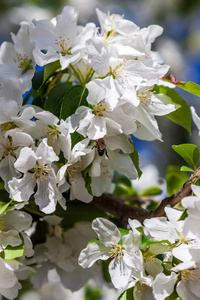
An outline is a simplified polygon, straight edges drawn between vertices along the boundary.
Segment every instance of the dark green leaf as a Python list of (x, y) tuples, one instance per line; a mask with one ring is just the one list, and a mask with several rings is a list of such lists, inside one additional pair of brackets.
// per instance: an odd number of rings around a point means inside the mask
[(137, 171), (139, 177), (141, 177), (142, 173), (142, 172), (139, 167), (139, 155), (135, 147), (134, 146), (134, 151), (131, 153), (129, 155), (131, 159), (134, 164)]
[(34, 90), (39, 90), (39, 89), (41, 86), (43, 82), (44, 71), (40, 71), (35, 73), (33, 78), (32, 81), (32, 86)]
[(196, 169), (196, 165), (198, 164), (200, 158), (200, 154), (199, 150), (197, 146), (193, 144), (183, 144), (179, 145), (174, 145), (172, 146), (173, 150), (177, 152), (188, 164)]
[(62, 102), (63, 97), (72, 86), (72, 84), (70, 83), (61, 83), (53, 87), (48, 96), (48, 98), (45, 102), (44, 109), (47, 110), (56, 115), (59, 114)]
[(181, 299), (178, 295), (175, 289), (172, 294), (166, 298), (164, 299), (167, 300), (181, 300)]
[(118, 298), (117, 300), (134, 300), (133, 291), (134, 288), (132, 287), (133, 288), (129, 288), (129, 289), (124, 291)]
[(186, 171), (190, 172), (194, 172), (194, 170), (186, 166), (183, 166), (179, 169), (182, 171), (188, 172)]
[(178, 166), (176, 166), (172, 165), (168, 167), (166, 175), (167, 191), (169, 196), (173, 195), (174, 193), (178, 191), (181, 186), (187, 181), (188, 177), (185, 172), (181, 172)]
[(184, 220), (188, 217), (187, 210), (188, 209), (185, 209), (182, 214), (180, 218), (178, 219), (180, 220)]
[(60, 62), (59, 60), (54, 62), (53, 62), (45, 65), (44, 71), (43, 82), (43, 83), (54, 74), (56, 70), (58, 70), (61, 66), (60, 67)]
[(68, 117), (75, 113), (76, 109), (80, 106), (83, 105), (88, 106), (88, 104), (86, 100), (88, 93), (87, 89), (86, 88), (79, 85), (75, 86), (74, 86), (71, 88), (69, 90), (65, 95), (62, 100), (61, 110), (60, 114), (60, 118), (65, 120)]
[(43, 100), (41, 96), (42, 95), (39, 95), (35, 97), (34, 98), (32, 102), (32, 105), (35, 105), (40, 107), (43, 108)]
[(155, 86), (154, 89), (156, 92), (157, 93), (162, 93), (166, 95), (171, 98), (173, 102), (179, 105), (181, 105), (182, 106), (175, 111), (165, 116), (167, 117), (172, 121), (183, 127), (191, 134), (191, 114), (189, 106), (187, 104), (184, 99), (181, 98), (181, 97), (175, 90), (165, 86)]
[(76, 130), (75, 132), (71, 134), (72, 148), (76, 145), (74, 144), (76, 144), (82, 140), (83, 140), (82, 134), (81, 136)]
[(153, 187), (149, 187), (144, 190), (140, 193), (140, 196), (149, 196), (158, 195), (163, 191), (157, 186), (151, 186)]

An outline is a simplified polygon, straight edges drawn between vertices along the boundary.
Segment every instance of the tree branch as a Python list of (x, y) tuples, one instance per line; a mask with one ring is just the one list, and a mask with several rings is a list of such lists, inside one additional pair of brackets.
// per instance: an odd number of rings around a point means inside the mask
[(143, 208), (125, 204), (123, 200), (128, 200), (128, 197), (123, 197), (115, 195), (105, 193), (99, 197), (94, 197), (91, 203), (94, 206), (107, 212), (121, 220), (122, 227), (126, 228), (128, 223), (128, 218), (133, 219), (137, 219), (142, 223), (147, 218), (151, 218), (165, 216), (164, 208), (168, 205), (172, 207), (179, 203), (183, 198), (192, 194), (191, 185), (195, 183), (200, 177), (200, 168), (198, 168), (177, 192), (171, 196), (166, 198), (162, 200), (160, 204), (155, 211), (149, 211)]

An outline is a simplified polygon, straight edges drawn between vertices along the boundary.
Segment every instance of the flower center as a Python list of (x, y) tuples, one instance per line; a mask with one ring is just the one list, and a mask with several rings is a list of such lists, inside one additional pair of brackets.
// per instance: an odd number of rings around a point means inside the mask
[(5, 143), (0, 144), (3, 146), (0, 148), (0, 152), (2, 153), (0, 153), (3, 158), (4, 158), (9, 155), (13, 155), (14, 157), (14, 152), (17, 148), (18, 147), (14, 147), (12, 144), (12, 138), (9, 137), (5, 139)]
[(121, 245), (123, 244), (112, 244), (111, 246), (110, 244), (111, 250), (109, 251), (110, 257), (111, 258), (115, 258), (116, 256), (118, 260), (119, 259), (123, 257), (124, 255), (123, 251), (125, 248)]
[(22, 73), (23, 74), (27, 72), (29, 70), (33, 69), (33, 66), (31, 65), (32, 61), (33, 60), (29, 59), (29, 58), (25, 53), (22, 57), (22, 55), (17, 53), (17, 57), (18, 58), (14, 59), (14, 61), (17, 65), (17, 67), (23, 70)]
[(110, 70), (108, 74), (106, 75), (109, 76), (113, 76), (114, 80), (117, 77), (123, 77), (121, 76), (127, 77), (128, 75), (128, 69), (126, 67), (126, 60), (124, 59), (121, 61), (113, 68), (110, 66), (109, 65)]
[(184, 270), (182, 271), (181, 272), (181, 279), (186, 283), (191, 283), (193, 286), (195, 283), (196, 279), (200, 279), (198, 278), (197, 277), (197, 273), (193, 270)]
[(139, 93), (138, 92), (138, 97), (139, 97), (141, 102), (146, 106), (151, 105), (153, 105), (153, 100), (152, 102), (150, 90), (147, 90), (147, 91)]
[(157, 254), (150, 252), (148, 249), (143, 252), (144, 261), (147, 262), (152, 262), (156, 261), (155, 257), (157, 257)]
[(1, 131), (7, 131), (13, 129), (17, 127), (13, 122), (6, 122), (8, 123), (1, 124), (0, 127)]
[(99, 116), (103, 116), (104, 112), (105, 114), (109, 108), (106, 104), (103, 103), (103, 101), (101, 101), (95, 105), (92, 105), (93, 113), (95, 115)]
[(44, 137), (48, 137), (48, 141), (51, 145), (55, 142), (56, 142), (60, 133), (60, 132), (55, 125), (53, 128), (52, 126), (50, 126), (46, 128), (43, 128), (43, 133)]
[(67, 55), (71, 55), (70, 49), (71, 50), (70, 44), (71, 42), (69, 38), (65, 38), (65, 33), (62, 38), (62, 36), (61, 36), (57, 39), (55, 39), (55, 44), (58, 48), (59, 50), (56, 52), (59, 53), (63, 56)]
[(34, 172), (33, 177), (34, 178), (38, 181), (41, 180), (43, 182), (45, 180), (47, 180), (47, 176), (50, 176), (50, 172), (52, 172), (52, 170), (45, 164), (41, 164), (43, 165), (39, 165), (34, 168), (33, 171)]
[(74, 165), (70, 166), (67, 168), (67, 172), (69, 177), (70, 182), (74, 181), (76, 182), (74, 183), (78, 183), (75, 180), (79, 178), (81, 178), (81, 174), (80, 174), (82, 171), (84, 167), (83, 163), (79, 162), (75, 163)]

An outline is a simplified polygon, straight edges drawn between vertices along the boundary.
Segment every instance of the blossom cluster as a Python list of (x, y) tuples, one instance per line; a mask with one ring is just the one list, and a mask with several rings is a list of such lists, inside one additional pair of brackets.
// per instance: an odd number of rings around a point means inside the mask
[[(112, 190), (113, 171), (118, 171), (132, 179), (137, 178), (137, 173), (128, 154), (133, 152), (134, 148), (130, 140), (130, 135), (149, 140), (157, 139), (161, 140), (161, 136), (155, 116), (161, 116), (171, 113), (178, 107), (171, 98), (161, 93), (154, 93), (153, 89), (155, 84), (159, 85), (170, 66), (161, 64), (161, 60), (158, 53), (151, 51), (151, 45), (162, 32), (162, 28), (157, 25), (152, 25), (147, 28), (140, 28), (132, 22), (124, 19), (118, 15), (107, 15), (97, 9), (97, 14), (101, 27), (97, 28), (95, 24), (89, 22), (85, 27), (77, 25), (77, 14), (74, 8), (68, 6), (63, 9), (62, 13), (52, 20), (33, 21), (29, 24), (23, 22), (17, 35), (12, 34), (13, 43), (5, 42), (1, 45), (0, 52), (0, 97), (1, 105), (0, 110), (1, 138), (0, 175), (11, 198), (15, 200), (17, 208), (21, 208), (29, 202), (29, 198), (34, 195), (35, 202), (41, 211), (48, 214), (54, 212), (58, 202), (64, 209), (67, 205), (61, 193), (70, 190), (70, 199), (77, 199), (87, 203), (91, 201), (93, 196), (100, 196), (103, 192)], [(57, 74), (49, 83), (53, 85), (58, 74), (61, 86), (66, 82), (84, 87), (88, 94), (83, 104), (80, 102), (73, 114), (64, 120), (51, 112), (33, 104), (23, 105), (22, 98), (23, 93), (29, 91), (31, 87), (36, 65), (43, 66), (58, 63)], [(79, 143), (72, 141), (73, 133), (79, 134)], [(88, 187), (86, 189), (86, 178), (91, 178)], [(48, 89), (44, 100), (48, 102)], [(58, 101), (55, 94), (54, 102)]]
[(81, 251), (79, 258), (79, 264), (85, 268), (90, 268), (96, 261), (110, 259), (108, 270), (113, 284), (118, 289), (128, 289), (134, 286), (133, 293), (134, 299), (150, 299), (163, 300), (170, 296), (175, 290), (177, 294), (182, 300), (199, 299), (200, 285), (200, 258), (199, 254), (200, 242), (199, 222), (200, 214), (200, 187), (193, 185), (192, 188), (194, 196), (185, 197), (182, 201), (182, 205), (187, 211), (188, 215), (186, 219), (181, 218), (183, 212), (179, 210), (169, 207), (165, 207), (166, 217), (158, 217), (151, 219), (146, 219), (143, 225), (137, 220), (133, 220), (129, 219), (129, 226), (130, 230), (119, 230), (116, 225), (106, 219), (100, 218), (95, 219), (92, 224), (92, 228), (96, 232), (98, 239), (92, 241), (86, 248)]
[[(170, 208), (166, 209), (168, 220), (164, 217), (145, 221), (143, 226), (136, 220), (129, 220), (130, 230), (120, 230), (107, 219), (97, 218), (92, 222), (92, 227), (97, 232), (98, 240), (94, 240), (83, 250), (86, 244), (96, 237), (89, 222), (71, 220), (67, 208), (71, 200), (77, 200), (74, 204), (90, 203), (94, 196), (99, 197), (105, 192), (113, 192), (115, 188), (114, 174), (120, 173), (132, 180), (138, 178), (137, 152), (131, 140), (132, 136), (151, 141), (156, 139), (162, 141), (162, 136), (155, 116), (169, 115), (181, 107), (176, 101), (159, 90), (160, 85), (175, 86), (162, 80), (168, 71), (170, 66), (163, 64), (158, 52), (152, 51), (152, 44), (158, 36), (162, 34), (162, 28), (156, 24), (143, 29), (119, 15), (107, 15), (98, 9), (96, 10), (100, 28), (91, 22), (83, 26), (77, 24), (78, 15), (73, 7), (65, 6), (60, 15), (50, 20), (23, 22), (17, 34), (11, 34), (12, 42), (4, 42), (0, 48), (0, 177), (9, 197), (0, 202), (0, 294), (9, 299), (15, 299), (21, 286), (18, 280), (27, 278), (29, 271), (35, 273), (31, 280), (34, 288), (40, 288), (45, 282), (61, 282), (64, 287), (73, 291), (79, 290), (91, 278), (101, 284), (102, 278), (101, 264), (93, 264), (99, 259), (105, 260), (110, 259), (109, 271), (113, 285), (120, 289), (126, 289), (134, 286), (134, 299), (141, 299), (142, 287), (149, 287), (150, 298), (163, 299), (172, 293), (175, 283), (178, 295), (186, 294), (198, 299), (198, 287), (194, 278), (194, 288), (184, 285), (189, 275), (198, 273), (198, 257), (199, 241), (198, 230), (194, 231), (193, 222), (193, 214), (200, 214), (191, 205), (199, 201), (200, 193), (199, 188), (194, 186), (193, 190), (197, 197), (192, 197), (191, 202), (184, 199), (183, 206), (188, 209), (188, 216), (185, 221), (178, 221), (182, 213)], [(44, 235), (39, 240), (35, 236), (39, 232)], [(40, 226), (46, 226), (44, 232), (40, 231)], [(31, 241), (30, 234), (34, 243), (34, 248)], [(166, 286), (165, 290), (160, 283)], [(27, 212), (32, 214), (34, 223), (31, 216)]]

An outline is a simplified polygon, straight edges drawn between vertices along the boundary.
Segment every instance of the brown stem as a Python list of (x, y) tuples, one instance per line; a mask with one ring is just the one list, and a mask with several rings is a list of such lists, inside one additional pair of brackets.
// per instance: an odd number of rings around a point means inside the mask
[[(177, 192), (171, 196), (163, 199), (158, 207), (155, 211), (149, 211), (143, 208), (130, 205), (124, 204), (125, 197), (118, 196), (104, 193), (101, 197), (94, 197), (91, 204), (107, 212), (121, 220), (122, 227), (127, 228), (128, 218), (133, 219), (137, 219), (142, 223), (147, 218), (149, 218), (165, 216), (164, 208), (168, 205), (172, 207), (176, 205), (179, 202), (185, 197), (191, 195), (192, 191), (190, 186), (195, 183), (200, 177), (200, 168), (198, 168), (195, 173), (191, 175), (191, 176)], [(128, 200), (128, 197), (125, 199)]]

